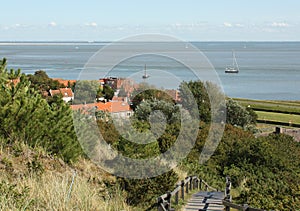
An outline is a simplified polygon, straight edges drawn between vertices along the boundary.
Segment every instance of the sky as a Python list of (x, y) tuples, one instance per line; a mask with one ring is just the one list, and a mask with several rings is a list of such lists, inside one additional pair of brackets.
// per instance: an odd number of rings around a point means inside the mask
[(35, 0), (7, 0), (1, 2), (0, 23), (0, 41), (114, 41), (133, 35), (150, 33), (170, 35), (188, 41), (300, 41), (300, 1), (296, 0), (184, 0), (153, 0), (149, 1), (143, 0), (112, 0), (108, 1), (100, 0), (53, 0), (49, 1)]

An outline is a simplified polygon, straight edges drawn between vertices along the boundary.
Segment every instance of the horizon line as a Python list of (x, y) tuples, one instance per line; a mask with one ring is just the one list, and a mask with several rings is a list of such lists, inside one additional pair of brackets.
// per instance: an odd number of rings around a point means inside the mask
[[(123, 42), (123, 41), (119, 41), (103, 40), (96, 40), (92, 41), (88, 40), (0, 40), (1, 45), (2, 44), (9, 43), (106, 43)], [(300, 42), (300, 40), (183, 40), (181, 41), (157, 41), (160, 42)], [(126, 42), (153, 42), (151, 41), (125, 41)]]

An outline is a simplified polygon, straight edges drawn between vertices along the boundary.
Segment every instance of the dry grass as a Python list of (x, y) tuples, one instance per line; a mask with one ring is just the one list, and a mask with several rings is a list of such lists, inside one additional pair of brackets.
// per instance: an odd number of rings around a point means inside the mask
[(7, 197), (6, 198), (2, 197), (0, 200), (0, 204), (1, 210), (24, 210), (28, 209), (29, 210), (55, 210), (59, 211), (70, 210), (96, 210), (111, 211), (130, 210), (125, 203), (122, 191), (118, 190), (112, 195), (103, 194), (99, 187), (89, 184), (85, 178), (79, 176), (75, 177), (73, 187), (69, 193), (72, 176), (73, 175), (68, 172), (62, 174), (53, 172), (44, 174), (41, 176), (31, 176), (24, 179), (19, 178), (13, 182), (20, 191), (27, 187), (28, 193), (25, 197), (28, 199), (21, 206), (16, 203), (17, 199), (10, 195), (11, 198)]
[[(132, 209), (125, 204), (125, 193), (115, 186), (108, 189), (104, 182), (108, 182), (114, 185), (114, 177), (107, 174), (102, 171), (90, 161), (82, 159), (79, 162), (72, 166), (67, 165), (57, 158), (50, 157), (42, 152), (32, 151), (23, 145), (21, 148), (22, 153), (16, 157), (11, 151), (0, 146), (0, 210), (56, 210), (58, 211), (81, 210), (122, 211), (120, 210), (128, 211)], [(29, 169), (28, 164), (35, 159), (38, 168), (32, 171), (32, 164)], [(74, 177), (74, 181), (72, 187), (71, 186)]]

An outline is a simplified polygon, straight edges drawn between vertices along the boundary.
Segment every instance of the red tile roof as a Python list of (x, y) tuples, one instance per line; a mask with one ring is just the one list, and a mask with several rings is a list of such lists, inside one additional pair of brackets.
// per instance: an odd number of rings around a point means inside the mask
[(60, 91), (58, 90), (52, 90), (50, 89), (49, 91), (51, 96), (53, 97), (55, 95), (59, 95), (60, 93)]
[(71, 89), (69, 88), (60, 88), (59, 90), (63, 97), (73, 97), (74, 95)]
[(54, 78), (52, 79), (57, 81), (61, 84), (63, 84), (66, 88), (67, 86), (68, 88), (69, 82), (71, 86), (72, 84), (76, 83), (76, 80), (67, 80), (59, 78)]
[(103, 103), (101, 102), (88, 104), (72, 105), (71, 104), (71, 109), (73, 110), (77, 110), (81, 109), (85, 110), (95, 108), (97, 108), (97, 110), (106, 111), (112, 113), (116, 113), (129, 111), (133, 110), (129, 107), (131, 106), (127, 103), (118, 101), (119, 102), (111, 102)]
[(58, 90), (51, 90), (49, 91), (51, 96), (58, 95), (60, 94), (64, 97), (73, 97), (74, 95), (71, 89), (69, 88), (61, 88)]

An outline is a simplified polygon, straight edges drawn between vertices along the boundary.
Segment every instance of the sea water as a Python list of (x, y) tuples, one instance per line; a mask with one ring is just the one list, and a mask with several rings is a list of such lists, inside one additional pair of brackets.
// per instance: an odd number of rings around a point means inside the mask
[[(222, 86), (226, 95), (230, 97), (257, 99), (284, 100), (300, 100), (300, 42), (192, 42), (193, 45), (203, 52), (214, 68), (221, 81)], [(20, 69), (27, 74), (32, 74), (38, 70), (45, 70), (49, 76), (54, 78), (77, 79), (84, 66), (93, 55), (109, 43), (101, 42), (94, 43), (80, 42), (70, 42), (68, 43), (0, 43), (0, 58), (6, 57), (8, 60), (8, 68)], [(113, 69), (107, 76), (120, 76), (124, 77), (143, 70), (146, 63), (151, 76), (151, 69), (161, 69), (173, 73), (183, 80), (187, 81), (196, 79), (192, 74), (187, 74), (185, 68), (178, 62), (163, 57), (155, 56), (144, 56), (122, 62)], [(240, 71), (238, 74), (227, 74), (224, 72), (226, 67), (232, 63), (232, 51), (234, 50)]]

